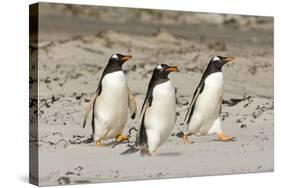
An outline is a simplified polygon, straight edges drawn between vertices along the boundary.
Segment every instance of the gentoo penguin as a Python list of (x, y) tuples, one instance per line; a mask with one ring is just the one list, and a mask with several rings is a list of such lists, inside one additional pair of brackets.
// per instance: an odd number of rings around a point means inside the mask
[(176, 100), (175, 89), (172, 84), (168, 77), (169, 73), (177, 70), (177, 67), (171, 66), (164, 64), (158, 64), (154, 69), (152, 77), (150, 81), (144, 102), (142, 106), (140, 118), (140, 125), (138, 131), (138, 133), (134, 147), (135, 149), (131, 148), (121, 154), (131, 153), (137, 151), (140, 147), (142, 155), (148, 154), (154, 156), (158, 147), (162, 145), (167, 139), (170, 135), (176, 121)]
[(110, 57), (110, 58), (106, 67), (103, 72), (96, 91), (94, 95), (92, 96), (85, 114), (83, 123), (83, 127), (85, 127), (87, 118), (89, 113), (90, 109), (93, 109), (92, 118), (92, 128), (93, 138), (96, 142), (96, 146), (102, 146), (101, 140), (116, 138), (117, 142), (118, 141), (128, 140), (128, 136), (122, 135), (124, 129), (127, 121), (128, 111), (128, 106), (130, 111), (132, 119), (135, 119), (136, 109), (137, 111), (135, 98), (132, 93), (128, 87), (126, 77), (122, 69), (122, 64), (133, 57), (129, 55), (115, 54)]
[(218, 135), (218, 139), (221, 141), (229, 141), (234, 139), (226, 136), (225, 136), (222, 130), (221, 123), (220, 115), (222, 107), (223, 91), (223, 78), (222, 67), (227, 63), (233, 62), (234, 57), (230, 57), (214, 56), (210, 61), (193, 95), (193, 98), (188, 111), (185, 117), (185, 123), (187, 126), (183, 136), (184, 143), (190, 143), (188, 137), (188, 136), (193, 134), (198, 135), (210, 135), (214, 134)]

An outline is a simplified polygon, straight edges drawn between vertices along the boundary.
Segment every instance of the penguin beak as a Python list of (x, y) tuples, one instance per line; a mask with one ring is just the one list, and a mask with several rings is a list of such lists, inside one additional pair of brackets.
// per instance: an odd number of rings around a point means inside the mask
[(174, 72), (178, 70), (179, 69), (175, 66), (171, 66), (167, 68), (166, 67), (165, 71), (170, 72)]
[(233, 63), (233, 62), (235, 59), (235, 57), (228, 56), (230, 57), (223, 57), (223, 62), (226, 63)]
[(130, 55), (125, 55), (119, 59), (123, 62), (127, 62), (126, 61), (132, 58), (132, 56)]

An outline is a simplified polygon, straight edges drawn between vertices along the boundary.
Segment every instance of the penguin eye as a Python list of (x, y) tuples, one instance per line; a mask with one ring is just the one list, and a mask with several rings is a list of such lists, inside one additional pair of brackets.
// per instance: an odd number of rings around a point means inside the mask
[(162, 66), (160, 65), (158, 65), (157, 68), (159, 71), (163, 71), (164, 70)]

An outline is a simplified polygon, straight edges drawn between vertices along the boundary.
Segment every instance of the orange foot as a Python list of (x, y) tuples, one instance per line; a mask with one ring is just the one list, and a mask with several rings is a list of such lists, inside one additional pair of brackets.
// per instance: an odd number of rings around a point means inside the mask
[(155, 157), (156, 155), (156, 151), (153, 151), (150, 156)]
[(229, 137), (225, 136), (223, 132), (219, 134), (218, 133), (218, 137), (219, 141), (226, 142), (235, 140), (234, 139), (234, 137)]
[(102, 140), (98, 140), (97, 142), (96, 140), (96, 146), (99, 147), (103, 147), (104, 146), (101, 141)]
[(116, 139), (117, 142), (128, 141), (129, 137), (126, 135), (118, 135), (117, 134)]
[(184, 144), (191, 144), (192, 143), (188, 138), (188, 134), (184, 133), (183, 138)]

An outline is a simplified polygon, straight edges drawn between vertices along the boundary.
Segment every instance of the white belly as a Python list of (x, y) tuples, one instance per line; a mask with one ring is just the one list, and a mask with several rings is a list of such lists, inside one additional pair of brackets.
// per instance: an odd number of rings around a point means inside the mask
[(189, 132), (196, 134), (205, 135), (208, 133), (212, 126), (215, 120), (219, 117), (220, 113), (222, 99), (223, 91), (223, 76), (222, 72), (217, 72), (219, 73), (214, 73), (210, 75), (205, 79), (205, 83), (204, 88), (202, 92), (198, 97), (196, 101), (194, 110), (190, 121), (189, 128)]
[(95, 140), (113, 138), (122, 133), (123, 130), (127, 121), (128, 111), (128, 93), (126, 77), (122, 71), (112, 73), (108, 74), (103, 78), (102, 83), (102, 90), (101, 95), (97, 97), (94, 110), (95, 116)]
[(145, 118), (144, 123), (147, 131), (148, 141), (148, 148), (151, 152), (157, 149), (160, 145), (164, 143), (171, 133), (175, 123), (176, 119), (176, 105), (175, 90), (171, 82), (172, 81), (168, 81), (163, 83), (156, 86), (153, 91), (153, 99), (152, 104), (147, 110), (145, 114)]

